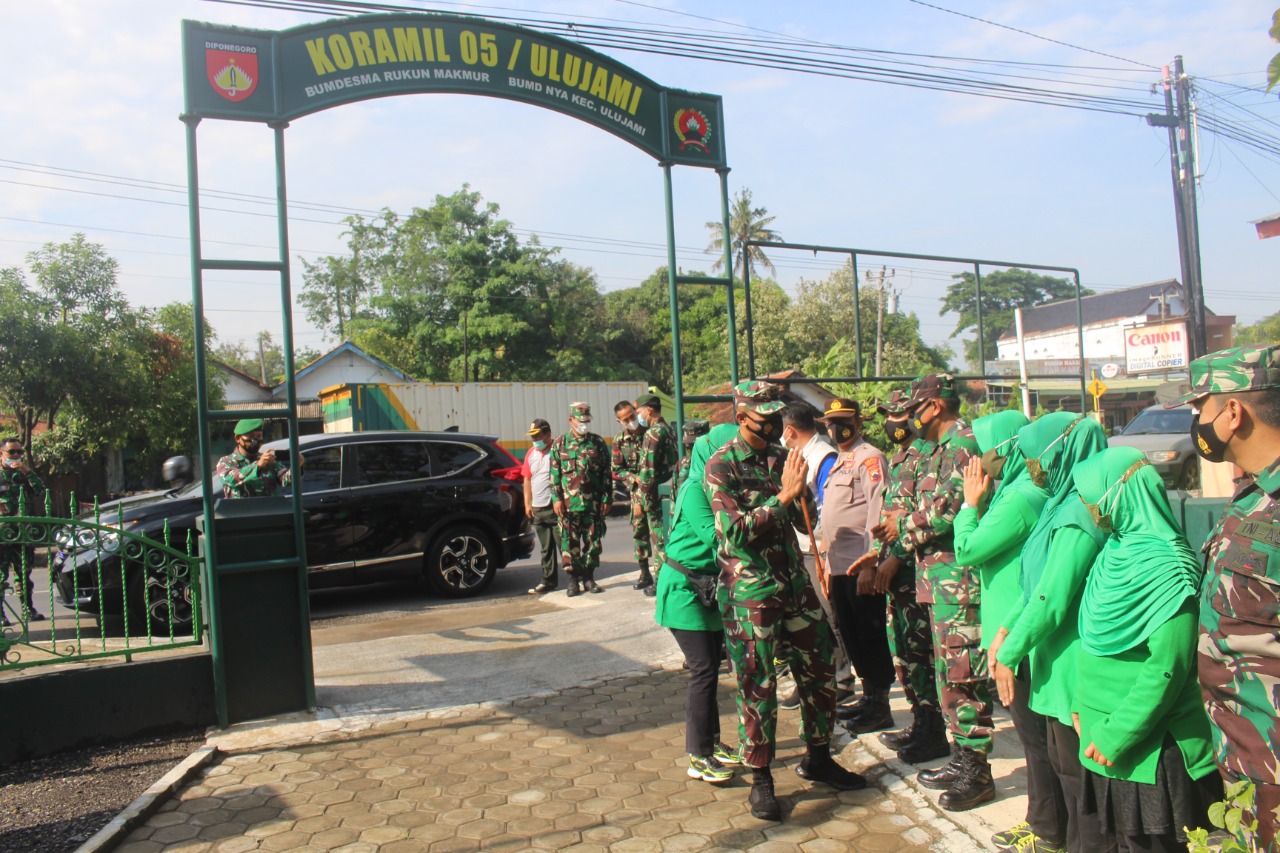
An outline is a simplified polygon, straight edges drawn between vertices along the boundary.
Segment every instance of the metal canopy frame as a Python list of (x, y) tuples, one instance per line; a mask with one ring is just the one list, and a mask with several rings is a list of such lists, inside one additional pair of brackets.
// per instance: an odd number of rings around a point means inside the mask
[[(370, 97), (435, 92), (496, 96), (525, 102), (574, 116), (623, 138), (656, 158), (663, 171), (670, 315), (675, 399), (682, 399), (678, 287), (683, 284), (712, 284), (726, 287), (731, 377), (736, 384), (738, 373), (732, 255), (722, 103), (719, 96), (664, 87), (603, 55), (561, 37), (478, 17), (425, 14), (387, 14), (337, 19), (276, 32), (183, 21), (185, 113), (191, 269), (196, 346), (196, 391), (200, 454), (206, 462), (212, 458), (210, 423), (252, 417), (286, 418), (291, 462), (299, 458), (291, 295), (284, 134), (290, 119)], [(206, 378), (204, 273), (213, 270), (267, 272), (279, 275), (287, 412), (277, 408), (210, 410)], [(197, 130), (203, 118), (265, 123), (274, 133), (278, 258), (270, 262), (205, 258), (201, 236)], [(684, 275), (677, 270), (671, 166), (714, 168), (719, 176), (726, 276)], [(480, 69), (496, 67), (500, 52), (507, 51), (506, 71), (513, 71), (540, 47), (553, 58), (549, 78), (568, 86), (569, 53), (588, 68), (579, 89), (607, 102), (598, 104), (564, 91), (534, 98), (526, 86), (505, 90)], [(300, 479), (291, 496), (299, 590), (307, 707), (316, 707)], [(209, 582), (210, 637), (219, 720), (227, 720), (226, 669), (220, 623), (216, 616), (221, 606), (219, 586)], [(413, 71), (360, 74), (356, 88), (320, 79), (355, 62), (349, 45), (368, 47), (370, 33), (386, 43), (386, 52), (360, 52), (360, 66), (372, 60)], [(204, 536), (208, 578), (220, 567), (215, 535)], [(204, 518), (212, 520), (215, 497), (206, 471), (201, 483)], [(565, 53), (564, 80), (555, 76), (555, 47)], [(523, 70), (536, 77), (549, 73), (534, 62)], [(676, 430), (683, 429), (683, 410), (677, 405)], [(450, 55), (445, 44), (453, 38), (458, 48)], [(235, 564), (233, 570), (255, 568), (258, 564)]]
[[(905, 382), (919, 378), (914, 376), (862, 376), (863, 371), (858, 259), (864, 257), (933, 261), (971, 265), (974, 273), (977, 302), (976, 318), (978, 339), (979, 363), (983, 373), (956, 375), (961, 380), (1002, 380), (1008, 377), (986, 375), (985, 367), (984, 329), (982, 311), (982, 267), (1017, 268), (1070, 274), (1074, 282), (1080, 371), (1079, 375), (1081, 412), (1086, 411), (1088, 372), (1084, 351), (1082, 299), (1080, 274), (1077, 268), (1030, 263), (866, 249), (775, 241), (747, 241), (743, 248), (745, 252), (754, 247), (847, 255), (852, 263), (854, 307), (855, 369), (859, 375), (852, 377), (809, 377), (784, 380), (787, 384), (814, 384), (822, 382), (856, 383), (882, 381)], [(751, 310), (751, 271), (748, 263), (743, 274), (748, 371), (751, 378), (758, 378), (755, 363), (753, 324)], [(1065, 374), (1028, 374), (1026, 379), (1062, 379)]]

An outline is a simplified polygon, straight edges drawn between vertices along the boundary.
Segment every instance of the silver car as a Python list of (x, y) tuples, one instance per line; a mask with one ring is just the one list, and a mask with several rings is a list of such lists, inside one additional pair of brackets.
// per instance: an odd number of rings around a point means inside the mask
[(1199, 467), (1191, 436), (1191, 426), (1194, 414), (1189, 407), (1166, 409), (1160, 404), (1144, 409), (1120, 432), (1109, 439), (1109, 446), (1131, 446), (1143, 451), (1152, 465), (1160, 474), (1167, 488), (1191, 490), (1199, 488)]

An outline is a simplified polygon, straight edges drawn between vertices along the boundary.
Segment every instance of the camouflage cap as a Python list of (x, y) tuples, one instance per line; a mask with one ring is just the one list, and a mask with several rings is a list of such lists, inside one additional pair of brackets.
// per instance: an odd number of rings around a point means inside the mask
[(584, 423), (588, 423), (592, 421), (590, 406), (587, 402), (572, 402), (569, 406), (569, 417), (575, 418)]
[(735, 410), (744, 408), (759, 414), (765, 415), (780, 411), (785, 407), (785, 403), (780, 399), (782, 389), (779, 385), (762, 380), (755, 380), (742, 382), (735, 386), (733, 394)]
[(835, 398), (829, 402), (821, 420), (828, 422), (835, 420), (854, 420), (861, 417), (861, 408), (858, 402), (850, 398)]
[(683, 427), (683, 440), (685, 444), (691, 444), (699, 437), (710, 432), (710, 426), (709, 421), (700, 419), (692, 419), (684, 422)]
[(893, 391), (889, 398), (876, 406), (876, 411), (883, 416), (888, 416), (905, 414), (909, 398), (909, 394), (900, 389)]
[(914, 381), (911, 386), (909, 399), (904, 404), (905, 409), (912, 409), (926, 401), (933, 399), (958, 399), (958, 394), (955, 388), (954, 379), (949, 373), (932, 373), (923, 376)]
[(1166, 405), (1166, 409), (1181, 406), (1209, 395), (1280, 388), (1280, 343), (1230, 348), (1206, 355), (1191, 362), (1189, 366), (1190, 392)]

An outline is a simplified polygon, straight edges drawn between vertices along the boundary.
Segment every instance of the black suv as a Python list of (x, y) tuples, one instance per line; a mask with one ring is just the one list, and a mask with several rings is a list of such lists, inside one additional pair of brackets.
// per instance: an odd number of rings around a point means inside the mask
[[(298, 441), (305, 463), (301, 480), (310, 589), (365, 583), (397, 576), (422, 576), (434, 592), (451, 598), (477, 595), (489, 586), (497, 569), (532, 554), (534, 535), (524, 513), (520, 465), (494, 436), (446, 432), (385, 431), (303, 436)], [(111, 616), (122, 613), (122, 585), (127, 587), (131, 618), (142, 616), (143, 602), (154, 598), (144, 592), (141, 567), (121, 566), (118, 548), (73, 549), (65, 546), (55, 556), (52, 567), (62, 601), (70, 607)], [(194, 543), (196, 519), (203, 513), (199, 482), (179, 489), (135, 497), (99, 508), (101, 522), (184, 549)], [(265, 443), (287, 465), (288, 441)], [(174, 601), (173, 617), (182, 620), (182, 608)]]

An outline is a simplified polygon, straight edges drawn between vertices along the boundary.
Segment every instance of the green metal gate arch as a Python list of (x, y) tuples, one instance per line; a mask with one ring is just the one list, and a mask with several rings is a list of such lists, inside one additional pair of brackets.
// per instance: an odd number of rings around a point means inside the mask
[[(666, 87), (603, 54), (561, 37), (478, 17), (426, 14), (373, 14), (330, 20), (279, 31), (251, 29), (191, 21), (183, 21), (183, 59), (191, 266), (196, 340), (204, 341), (204, 273), (213, 270), (257, 271), (279, 274), (290, 459), (298, 459), (284, 135), (290, 121), (326, 109), (373, 98), (426, 93), (474, 94), (523, 102), (570, 115), (620, 137), (656, 159), (663, 170), (670, 314), (675, 400), (683, 401), (677, 288), (684, 283), (724, 285), (726, 296), (731, 381), (738, 379), (730, 239), (723, 240), (725, 277), (680, 275), (676, 267), (672, 165), (713, 168), (719, 177), (723, 234), (730, 234), (723, 105), (721, 96)], [(205, 258), (201, 236), (197, 129), (204, 118), (266, 124), (273, 130), (279, 259), (268, 261)], [(292, 508), (305, 672), (306, 705), (314, 709), (301, 489), (293, 489)], [(202, 460), (212, 458), (210, 421), (279, 416), (279, 409), (210, 410), (203, 351), (196, 347), (197, 416)], [(218, 584), (209, 582), (207, 596), (219, 720), (227, 717)], [(206, 576), (211, 580), (219, 562), (215, 537), (205, 536)], [(214, 497), (208, 475), (202, 477), (204, 519), (214, 518)], [(677, 430), (683, 410), (677, 405)]]

